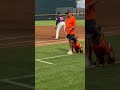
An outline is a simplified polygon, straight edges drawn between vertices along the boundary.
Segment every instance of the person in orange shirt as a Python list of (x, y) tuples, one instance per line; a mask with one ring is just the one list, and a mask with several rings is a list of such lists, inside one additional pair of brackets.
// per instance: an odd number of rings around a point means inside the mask
[(72, 45), (72, 43), (73, 45), (72, 40), (75, 40), (75, 36), (76, 30), (75, 29), (76, 25), (76, 21), (75, 17), (73, 17), (70, 10), (66, 10), (68, 11), (64, 14), (68, 15), (66, 17), (65, 25), (66, 23), (66, 30), (67, 38), (69, 41), (70, 49), (68, 53), (68, 54), (72, 54), (73, 52)]
[(94, 54), (95, 52), (96, 58), (96, 64), (97, 66), (101, 64), (105, 65), (110, 64), (114, 64), (115, 62), (115, 55), (112, 47), (111, 46), (101, 33), (97, 32), (93, 34), (92, 34), (90, 38), (90, 39), (92, 42), (92, 47)]
[(96, 26), (96, 3), (99, 1), (97, 0), (86, 0), (85, 16), (85, 32), (86, 36), (85, 34), (86, 38), (86, 55), (89, 62), (89, 65), (93, 65), (92, 55), (92, 51), (91, 42), (89, 39), (89, 36), (96, 32), (95, 28)]

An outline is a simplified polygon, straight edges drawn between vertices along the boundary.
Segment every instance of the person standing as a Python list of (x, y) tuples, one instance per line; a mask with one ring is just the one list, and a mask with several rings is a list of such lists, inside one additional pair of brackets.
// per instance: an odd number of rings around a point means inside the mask
[(69, 41), (70, 48), (69, 52), (66, 53), (71, 54), (73, 54), (73, 47), (72, 49), (73, 43), (72, 43), (74, 39), (75, 41), (75, 37), (76, 29), (75, 31), (76, 24), (76, 20), (74, 16), (73, 17), (70, 10), (66, 10), (68, 11), (64, 14), (68, 15), (66, 17), (65, 25), (66, 23), (66, 30), (67, 38)]
[(99, 1), (97, 0), (86, 0), (85, 16), (85, 32), (86, 36), (85, 34), (86, 38), (86, 56), (90, 66), (91, 65), (94, 63), (92, 59), (92, 51), (91, 40), (90, 42), (89, 38), (92, 34), (96, 32), (95, 28), (96, 26), (96, 3)]
[[(61, 13), (58, 12), (58, 15), (56, 17), (56, 27), (55, 25), (56, 33), (56, 38), (54, 39), (58, 40), (59, 38), (59, 33), (61, 28), (64, 28), (64, 33), (65, 31), (65, 21), (63, 16), (59, 14)], [(56, 28), (57, 28), (57, 29), (56, 30)]]

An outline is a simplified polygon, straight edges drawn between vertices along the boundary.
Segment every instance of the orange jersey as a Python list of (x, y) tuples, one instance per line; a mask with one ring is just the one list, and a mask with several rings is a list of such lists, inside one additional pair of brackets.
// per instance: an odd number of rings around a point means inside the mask
[(99, 56), (103, 56), (110, 53), (110, 49), (111, 47), (109, 43), (108, 44), (107, 40), (103, 39), (100, 43), (101, 44), (93, 46), (93, 50), (96, 55)]
[(68, 17), (70, 18), (66, 18), (66, 34), (75, 34), (75, 28), (74, 28), (70, 31), (69, 29), (76, 25), (76, 19), (72, 16)]
[(81, 45), (78, 41), (76, 44), (73, 44), (73, 48), (78, 49), (82, 48), (81, 47)]
[[(85, 19), (87, 20), (96, 19), (96, 9), (95, 5), (93, 6), (90, 7), (90, 8), (86, 10), (85, 15)], [(86, 0), (86, 5), (88, 4), (93, 0)]]

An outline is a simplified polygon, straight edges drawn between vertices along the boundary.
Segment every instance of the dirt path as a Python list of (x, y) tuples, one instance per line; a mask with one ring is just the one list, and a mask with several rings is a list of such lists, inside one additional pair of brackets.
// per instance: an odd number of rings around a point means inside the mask
[[(38, 46), (51, 44), (64, 43), (68, 42), (65, 35), (63, 30), (60, 31), (60, 39), (59, 40), (55, 40), (55, 31), (53, 26), (36, 26), (35, 29), (35, 45)], [(76, 35), (80, 40), (84, 40), (85, 34), (85, 28), (83, 27), (77, 26), (76, 29)]]

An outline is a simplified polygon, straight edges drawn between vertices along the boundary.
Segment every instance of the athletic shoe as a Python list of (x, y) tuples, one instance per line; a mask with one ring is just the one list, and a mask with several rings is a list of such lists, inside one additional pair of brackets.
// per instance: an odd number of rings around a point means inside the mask
[(73, 53), (70, 49), (69, 52), (66, 53), (69, 55), (73, 55)]
[(58, 40), (58, 38), (55, 38), (55, 40)]

